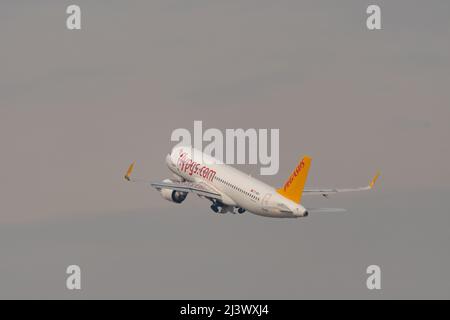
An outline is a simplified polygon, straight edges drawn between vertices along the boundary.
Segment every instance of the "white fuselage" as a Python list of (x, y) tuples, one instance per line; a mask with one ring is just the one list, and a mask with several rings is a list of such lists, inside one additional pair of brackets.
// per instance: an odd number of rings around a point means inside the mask
[(167, 155), (166, 162), (170, 170), (177, 176), (192, 182), (203, 182), (215, 189), (223, 196), (221, 201), (223, 205), (231, 208), (241, 208), (258, 215), (270, 217), (284, 218), (293, 218), (307, 216), (307, 211), (303, 206), (292, 201), (281, 195), (272, 187), (259, 180), (252, 177), (232, 167), (225, 164), (210, 156), (190, 147), (177, 146), (173, 149), (171, 153)]

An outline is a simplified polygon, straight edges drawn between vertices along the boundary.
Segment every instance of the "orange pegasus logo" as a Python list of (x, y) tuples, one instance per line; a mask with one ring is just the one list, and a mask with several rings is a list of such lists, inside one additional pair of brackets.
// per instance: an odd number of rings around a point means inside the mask
[(284, 187), (284, 191), (288, 190), (287, 189), (292, 183), (295, 178), (301, 171), (304, 167), (305, 166), (304, 159), (298, 164), (298, 165), (295, 169), (293, 173), (291, 175), (288, 180), (285, 184)]

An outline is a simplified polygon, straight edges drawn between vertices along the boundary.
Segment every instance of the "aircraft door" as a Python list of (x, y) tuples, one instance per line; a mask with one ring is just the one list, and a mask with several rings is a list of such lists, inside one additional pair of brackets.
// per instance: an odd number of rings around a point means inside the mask
[(262, 199), (262, 204), (264, 207), (268, 207), (269, 205), (270, 199), (272, 195), (273, 194), (267, 193)]

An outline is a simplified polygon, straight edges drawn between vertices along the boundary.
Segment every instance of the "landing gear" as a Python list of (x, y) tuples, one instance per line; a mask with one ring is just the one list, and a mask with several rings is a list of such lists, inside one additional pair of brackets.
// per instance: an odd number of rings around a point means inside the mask
[(213, 212), (217, 213), (224, 214), (228, 212), (235, 214), (237, 213), (241, 214), (245, 212), (246, 210), (242, 208), (238, 207), (228, 206), (221, 203), (222, 202), (215, 201), (210, 207)]
[(216, 203), (215, 203), (209, 207), (216, 213), (223, 213), (223, 207), (222, 207)]
[(242, 208), (238, 207), (235, 207), (233, 211), (231, 212), (234, 214), (238, 213), (241, 214), (245, 212), (246, 210)]

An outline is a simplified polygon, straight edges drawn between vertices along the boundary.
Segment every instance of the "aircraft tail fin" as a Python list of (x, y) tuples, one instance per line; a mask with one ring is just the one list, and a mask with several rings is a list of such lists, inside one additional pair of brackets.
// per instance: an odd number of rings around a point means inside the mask
[(285, 183), (282, 188), (277, 189), (277, 192), (287, 198), (297, 203), (300, 203), (302, 196), (303, 191), (307, 178), (312, 159), (306, 155), (298, 164)]

